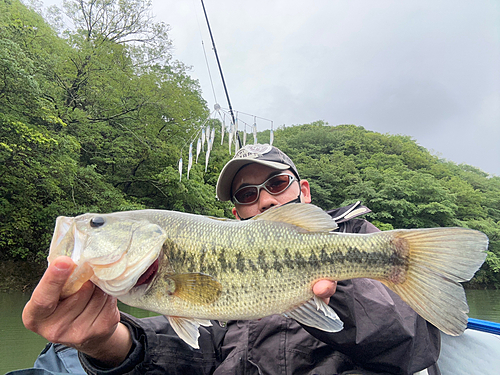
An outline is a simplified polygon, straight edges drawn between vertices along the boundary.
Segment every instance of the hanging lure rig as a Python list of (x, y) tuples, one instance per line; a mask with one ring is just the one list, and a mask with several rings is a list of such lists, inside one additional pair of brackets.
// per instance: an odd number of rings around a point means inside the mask
[[(257, 121), (266, 122), (265, 126), (270, 124), (270, 134), (269, 145), (273, 144), (274, 136), (273, 121), (243, 112), (233, 111), (218, 54), (205, 6), (203, 0), (201, 0), (201, 4), (211, 40), (220, 75), (229, 109), (222, 109), (219, 104), (214, 104), (214, 109), (210, 115), (203, 123), (200, 130), (189, 140), (181, 150), (180, 158), (178, 163), (179, 177), (181, 182), (183, 171), (183, 152), (188, 142), (189, 144), (187, 172), (186, 175), (189, 180), (189, 174), (193, 164), (193, 160), (198, 164), (198, 159), (201, 152), (205, 152), (205, 172), (207, 172), (210, 155), (215, 139), (215, 126), (210, 127), (213, 123), (212, 119), (218, 119), (221, 125), (220, 129), (221, 146), (224, 142), (225, 134), (227, 133), (228, 150), (230, 155), (237, 152), (241, 147), (246, 145), (248, 133), (253, 135), (254, 144), (257, 144)], [(214, 96), (215, 102), (218, 102), (216, 98), (211, 75), (203, 41), (202, 39), (202, 45)], [(193, 147), (196, 141), (196, 158), (194, 158)], [(243, 141), (241, 140), (240, 131), (243, 135)]]
[[(227, 109), (223, 109), (219, 104), (215, 104), (214, 109), (208, 118), (203, 122), (201, 127), (185, 144), (182, 148), (178, 164), (179, 176), (179, 181), (182, 181), (183, 169), (183, 156), (188, 148), (188, 161), (186, 175), (188, 180), (193, 163), (198, 163), (200, 154), (205, 153), (205, 172), (207, 172), (210, 156), (217, 135), (220, 136), (220, 142), (221, 146), (227, 141), (229, 155), (237, 153), (240, 148), (248, 144), (253, 140), (253, 144), (258, 144), (257, 134), (259, 128), (270, 128), (269, 144), (273, 145), (274, 137), (273, 121), (268, 119), (242, 112), (237, 111), (232, 113)], [(213, 123), (219, 122), (221, 127), (217, 126)]]

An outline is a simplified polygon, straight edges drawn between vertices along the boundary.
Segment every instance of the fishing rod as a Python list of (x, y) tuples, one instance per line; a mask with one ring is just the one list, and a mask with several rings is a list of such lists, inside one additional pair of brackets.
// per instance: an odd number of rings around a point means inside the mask
[[(211, 40), (217, 63), (221, 77), (222, 82), (229, 108), (229, 110), (233, 123), (236, 127), (236, 121), (230, 100), (228, 92), (223, 74), (215, 43), (209, 22), (206, 10), (204, 4), (203, 0), (201, 2), (203, 9), (208, 28)], [(239, 135), (238, 129), (236, 132), (236, 136), (238, 140), (239, 146), (241, 149), (242, 145)]]

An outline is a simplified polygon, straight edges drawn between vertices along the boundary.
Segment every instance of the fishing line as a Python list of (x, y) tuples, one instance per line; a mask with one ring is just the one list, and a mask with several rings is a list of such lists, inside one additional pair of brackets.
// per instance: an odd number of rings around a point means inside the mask
[(116, 124), (129, 131), (137, 140), (143, 144), (149, 149), (151, 150), (151, 147), (139, 136), (133, 131), (124, 125), (118, 122), (115, 122)]
[[(218, 102), (216, 95), (212, 78), (208, 60), (207, 58), (206, 51), (201, 30), (201, 28), (196, 11), (193, 11), (198, 26), (198, 30), (200, 35), (200, 38), (207, 68), (211, 86), (214, 97), (214, 99), (215, 103), (219, 103)], [(192, 8), (195, 9), (194, 0), (192, 0)]]
[(211, 118), (216, 111), (214, 109), (210, 114), (204, 121), (200, 127), (200, 129), (195, 132), (189, 139), (189, 141), (185, 141), (183, 146), (181, 148), (181, 155), (182, 153), (182, 152), (187, 145), (193, 142), (194, 142), (194, 140), (200, 136), (200, 134), (207, 123)]
[(218, 100), (217, 100), (215, 91), (211, 74), (205, 48), (203, 40), (202, 41), (202, 46), (206, 64), (211, 85), (212, 90), (214, 97), (215, 103), (218, 103)]
[[(212, 43), (213, 48), (217, 63), (221, 77), (222, 82), (229, 108), (230, 114), (234, 124), (236, 125), (236, 122), (232, 107), (229, 96), (227, 88), (223, 74), (222, 69), (218, 55), (215, 43), (209, 22), (207, 13), (204, 4), (203, 0), (201, 0), (201, 2), (205, 17), (210, 36)], [(241, 141), (239, 137), (238, 131), (236, 131), (236, 135), (240, 146), (241, 148)]]
[(242, 114), (254, 117), (254, 118), (263, 120), (268, 121), (271, 123), (273, 122), (272, 120), (261, 117), (251, 114), (240, 111), (237, 112), (240, 114)]

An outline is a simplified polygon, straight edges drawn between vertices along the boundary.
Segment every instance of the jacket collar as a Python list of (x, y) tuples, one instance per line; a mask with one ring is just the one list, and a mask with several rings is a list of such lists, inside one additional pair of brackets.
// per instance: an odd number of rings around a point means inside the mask
[(357, 202), (347, 206), (326, 211), (332, 218), (337, 224), (344, 222), (351, 220), (351, 219), (367, 213), (372, 212), (370, 209), (365, 206), (361, 205), (361, 201), (357, 201)]

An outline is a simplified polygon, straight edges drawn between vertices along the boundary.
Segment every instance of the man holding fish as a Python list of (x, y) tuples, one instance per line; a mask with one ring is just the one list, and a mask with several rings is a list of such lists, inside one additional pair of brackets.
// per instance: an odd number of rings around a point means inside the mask
[[(312, 310), (297, 309), (255, 320), (233, 320), (212, 323), (200, 319), (194, 329), (183, 320), (164, 316), (136, 319), (118, 311), (115, 299), (87, 280), (77, 292), (63, 298), (63, 288), (75, 267), (70, 257), (59, 257), (53, 260), (25, 308), (23, 318), (25, 326), (52, 342), (61, 343), (78, 350), (81, 363), (86, 372), (94, 374), (148, 373), (221, 374), (413, 374), (423, 370), (422, 374), (439, 374), (436, 363), (439, 354), (440, 336), (438, 329), (415, 313), (398, 295), (376, 280), (361, 278), (336, 282), (328, 279), (317, 280), (311, 284), (316, 301)], [(233, 215), (243, 223), (254, 217), (267, 217), (272, 221), (276, 218), (264, 214), (270, 209), (290, 203), (311, 203), (311, 194), (308, 180), (301, 180), (294, 164), (289, 157), (275, 147), (267, 145), (244, 146), (224, 168), (217, 183), (217, 197), (223, 201), (231, 200), (234, 204)], [(370, 211), (358, 203), (329, 212), (334, 231), (341, 233), (371, 233), (379, 231), (372, 224), (356, 217)], [(134, 288), (144, 287), (156, 274), (157, 265), (149, 267), (138, 280)], [(216, 298), (222, 294), (218, 281), (200, 272), (204, 287), (208, 283)], [(190, 298), (190, 294), (176, 287), (183, 279), (171, 277), (172, 293)], [(322, 327), (340, 318), (344, 328), (337, 332)], [(315, 309), (333, 311), (333, 315), (319, 322)], [(93, 217), (90, 226), (102, 226), (102, 217)], [(291, 204), (287, 212), (293, 213), (295, 209)], [(226, 262), (221, 252), (219, 261)], [(213, 301), (208, 296), (205, 306)], [(246, 263), (248, 273), (251, 263)]]

